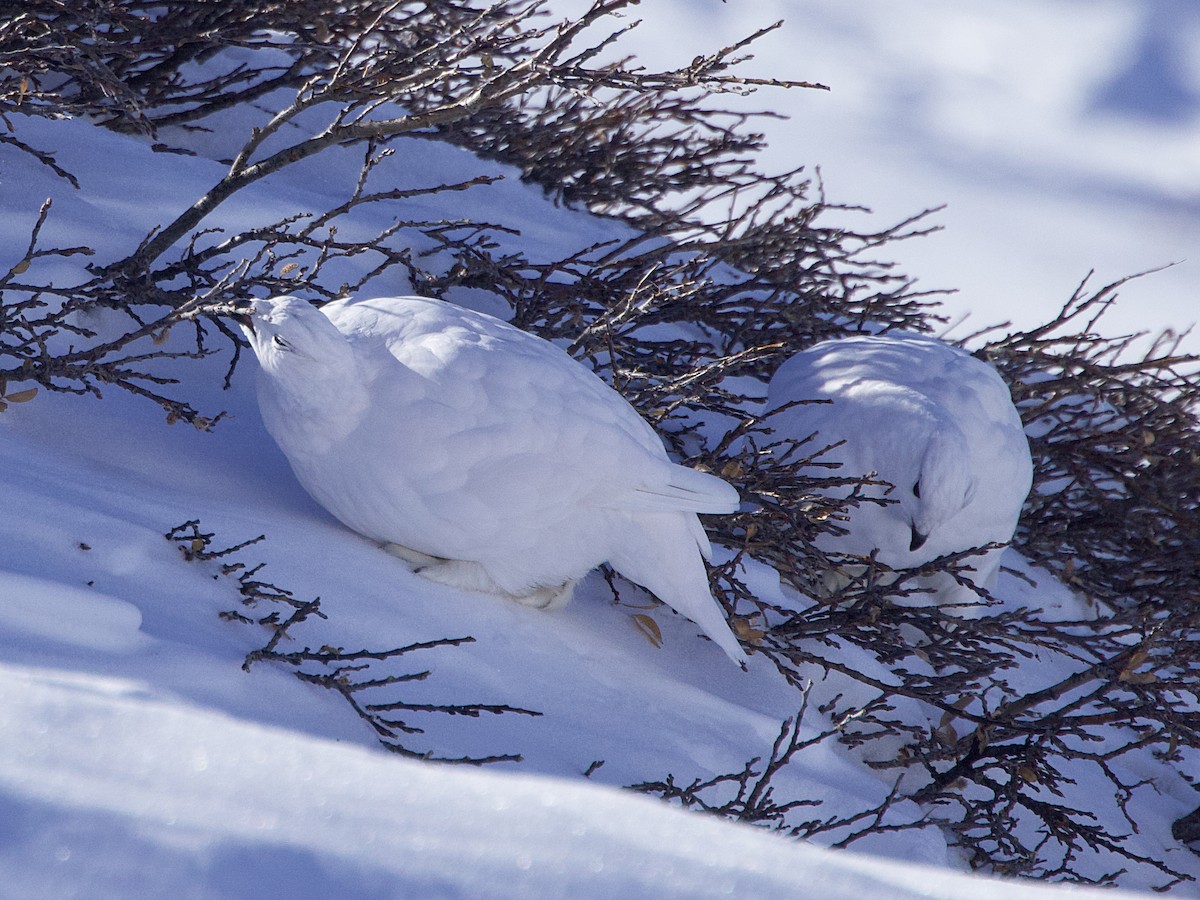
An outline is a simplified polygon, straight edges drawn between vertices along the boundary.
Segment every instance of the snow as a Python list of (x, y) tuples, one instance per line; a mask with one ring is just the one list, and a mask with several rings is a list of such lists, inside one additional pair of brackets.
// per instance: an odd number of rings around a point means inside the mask
[[(586, 579), (571, 607), (547, 613), (430, 584), (328, 516), (302, 489), (259, 420), (246, 364), (227, 393), (216, 389), (224, 361), (196, 364), (188, 395), (201, 409), (231, 412), (212, 434), (163, 425), (160, 409), (111, 389), (104, 400), (45, 394), (0, 413), (0, 897), (254, 896), (473, 897), (974, 897), (1101, 896), (1100, 892), (994, 882), (967, 875), (941, 833), (929, 827), (873, 837), (839, 853), (693, 814), (614, 788), (674, 773), (681, 781), (730, 771), (765, 753), (799, 699), (760, 658), (741, 674), (680, 615), (612, 601), (598, 575)], [(1104, 279), (1181, 257), (1197, 236), (1194, 185), (1195, 75), (1148, 121), (1128, 112), (1128, 97), (1092, 105), (1129, 65), (1149, 75), (1147, 55), (1128, 57), (1153, 16), (1176, 16), (1172, 39), (1185, 49), (1197, 32), (1188, 4), (1077, 3), (954, 4), (944, 0), (919, 13), (883, 3), (755, 4), (755, 18), (787, 14), (797, 21), (753, 62), (773, 73), (830, 81), (836, 93), (758, 96), (754, 102), (795, 104), (793, 131), (776, 133), (776, 159), (820, 164), (832, 199), (874, 204), (879, 222), (952, 198), (944, 233), (904, 247), (904, 266), (928, 283), (959, 286), (981, 313), (1038, 322), (1093, 264)], [(17, 122), (23, 139), (58, 152), (86, 189), (77, 194), (30, 158), (0, 145), (0, 267), (17, 262), (41, 201), (54, 196), (46, 243), (90, 243), (111, 256), (128, 250), (220, 176), (212, 160), (151, 153), (144, 144), (76, 122)], [(291, 645), (383, 648), (470, 634), (476, 643), (420, 652), (400, 663), (431, 677), (394, 688), (410, 703), (504, 703), (542, 712), (542, 717), (413, 718), (412, 747), (445, 755), (521, 752), (525, 762), (475, 770), (407, 761), (380, 749), (371, 730), (332, 692), (299, 682), (285, 665), (240, 665), (269, 633), (217, 617), (240, 604), (227, 561), (266, 565), (260, 576), (307, 599), (318, 596), (328, 620), (304, 622)], [(550, 204), (513, 177), (496, 186), (422, 200), (430, 217), (465, 215), (520, 225), (526, 253), (564, 253), (624, 229)], [(343, 198), (357, 170), (357, 153), (335, 149), (254, 185), (219, 211), (221, 225), (244, 228)], [(891, 786), (828, 741), (801, 756), (774, 783), (779, 797), (822, 800), (821, 815), (844, 815), (880, 804)], [(1190, 786), (1148, 759), (1156, 790), (1133, 801), (1142, 828), (1133, 845), (1196, 873), (1200, 864), (1169, 838), (1170, 821), (1196, 806)], [(419, 142), (380, 170), (401, 187), (504, 171), (463, 152)], [(1138, 323), (1182, 324), (1194, 278), (1183, 264), (1124, 291)], [(747, 25), (740, 9), (650, 3), (676, 17), (671, 45), (689, 53)], [(1012, 604), (1043, 603), (1076, 615), (1074, 597), (1010, 552), (996, 592)], [(267, 539), (223, 560), (186, 562), (165, 533), (192, 518), (223, 548), (264, 533)], [(34, 273), (78, 280), (82, 261), (49, 258)], [(653, 617), (665, 640), (658, 650), (635, 628), (633, 613)], [(761, 566), (747, 574), (767, 594), (779, 586)], [(410, 289), (398, 276), (375, 289), (400, 294)], [(1143, 873), (1125, 880), (1131, 889), (1159, 883)], [(1077, 795), (1097, 789), (1083, 772)], [(999, 115), (1010, 92), (1021, 102)], [(100, 313), (92, 326), (119, 327)]]
[(31, 639), (52, 641), (76, 647), (111, 652), (129, 652), (141, 642), (142, 612), (134, 605), (117, 598), (36, 578), (0, 572), (0, 591), (7, 601), (0, 609), (0, 620), (6, 632), (24, 635)]
[[(0, 729), (27, 737), (0, 743), (0, 804), (8, 831), (0, 851), (1, 892), (8, 897), (317, 897), (408, 898), (471, 897), (688, 898), (817, 896), (837, 900), (871, 894), (900, 898), (1015, 897), (1010, 885), (788, 843), (757, 830), (684, 814), (646, 798), (561, 779), (415, 763), (237, 718), (181, 701), (146, 683), (45, 669), (0, 666)], [(1021, 897), (1059, 896), (1066, 892), (1024, 885)], [(1111, 892), (1076, 891), (1078, 898), (1111, 896)]]

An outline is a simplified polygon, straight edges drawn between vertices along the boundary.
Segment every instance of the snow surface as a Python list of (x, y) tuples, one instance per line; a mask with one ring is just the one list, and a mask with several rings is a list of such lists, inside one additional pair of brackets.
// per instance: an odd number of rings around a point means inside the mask
[[(685, 620), (664, 610), (612, 605), (595, 575), (567, 610), (546, 613), (430, 585), (328, 516), (304, 493), (258, 419), (246, 364), (227, 393), (215, 389), (223, 361), (197, 365), (187, 395), (204, 408), (232, 413), (212, 434), (164, 427), (159, 409), (113, 390), (103, 401), (44, 393), (0, 417), (0, 897), (105, 897), (398, 896), (409, 897), (1026, 897), (1102, 893), (1006, 884), (968, 876), (936, 829), (909, 830), (863, 840), (841, 853), (788, 842), (764, 831), (686, 813), (612, 787), (675, 775), (681, 780), (738, 770), (750, 756), (762, 756), (799, 700), (760, 659), (740, 674)], [(1052, 190), (1021, 168), (977, 202), (1004, 197), (1006, 214), (967, 204), (928, 251), (959, 260), (948, 270), (906, 263), (933, 282), (963, 284), (972, 272), (1002, 301), (1031, 293), (998, 285), (1037, 285), (1035, 320), (1092, 264), (1115, 267), (1107, 276), (1173, 258), (1179, 233), (1195, 235), (1194, 204), (1167, 201), (1186, 182), (1187, 162), (1151, 167), (1129, 199), (1127, 144), (1088, 142), (1086, 158), (1063, 132), (1064, 96), (1104, 81), (1094, 71), (1107, 59), (1118, 72), (1121, 32), (1157, 7), (1061, 0), (1047, 4), (933, 4), (929, 13), (992, 47), (1002, 75), (1018, 68), (1002, 51), (1025, 21), (1078, 28), (1072, 43), (1047, 42), (1062, 66), (1021, 80), (1042, 111), (1029, 133), (1070, 184), (1103, 185), (1105, 197), (1126, 198), (1113, 222), (1145, 216), (1129, 238), (1153, 257), (1131, 266), (1101, 243), (1057, 246), (1043, 237), (1101, 233), (1086, 188)], [(913, 12), (867, 3), (803, 6), (817, 36), (803, 53), (841, 62), (807, 72), (794, 45), (778, 44), (773, 71), (834, 82), (839, 95), (796, 95), (797, 127), (823, 133), (841, 116), (851, 133), (823, 148), (784, 141), (790, 159), (822, 163), (833, 198), (871, 202), (888, 215), (939, 202), (963, 181), (952, 166), (925, 169), (925, 180), (898, 175), (882, 149), (934, 145), (935, 121), (951, 134), (944, 157), (961, 159), (971, 104), (948, 57), (904, 52), (925, 37)], [(195, 517), (222, 547), (265, 533), (267, 539), (234, 556), (304, 599), (320, 595), (328, 621), (303, 623), (296, 642), (376, 649), (470, 633), (477, 643), (414, 655), (410, 672), (428, 667), (433, 675), (398, 692), (408, 702), (505, 703), (540, 711), (540, 718), (413, 719), (426, 730), (409, 744), (445, 755), (521, 752), (526, 762), (479, 771), (410, 762), (380, 750), (372, 733), (338, 697), (264, 662), (243, 673), (240, 662), (268, 633), (217, 618), (239, 600), (219, 561), (186, 563), (164, 533)], [(126, 251), (215, 180), (221, 168), (208, 159), (154, 154), (144, 145), (85, 124), (19, 122), (23, 139), (53, 149), (86, 186), (76, 194), (31, 158), (0, 147), (0, 267), (16, 263), (43, 198), (55, 196), (47, 242), (90, 243), (111, 256)], [(622, 232), (621, 226), (550, 206), (511, 177), (495, 187), (425, 200), (427, 216), (463, 215), (520, 225), (525, 253), (559, 253)], [(220, 223), (243, 228), (344, 198), (357, 171), (357, 154), (334, 150), (256, 185), (221, 209)], [(778, 797), (822, 800), (821, 815), (843, 815), (879, 804), (889, 787), (851, 755), (825, 743), (807, 752), (775, 780)], [(1190, 787), (1147, 761), (1158, 791), (1133, 805), (1143, 828), (1134, 846), (1153, 853), (1171, 845), (1170, 822), (1196, 805)], [(420, 143), (382, 171), (400, 188), (499, 170), (459, 151)], [(1071, 595), (1010, 553), (1005, 561), (1040, 584), (1003, 574), (997, 592), (1010, 602), (1074, 609)], [(892, 73), (896, 89), (939, 115), (875, 117), (890, 101), (857, 80), (874, 69)], [(1024, 142), (998, 124), (970, 146), (990, 159), (1022, 158)], [(958, 241), (1014, 259), (1038, 262), (1017, 275), (956, 253)], [(712, 2), (669, 42), (692, 53), (692, 35), (727, 10)], [(1144, 132), (1154, 137), (1195, 125), (1192, 106)], [(665, 643), (655, 650), (633, 624), (633, 612), (655, 618)], [(79, 260), (47, 260), (62, 281), (82, 277)], [(835, 171), (857, 158), (878, 171), (871, 180)], [(755, 17), (802, 11), (799, 5), (762, 3)], [(1191, 853), (1171, 846), (1171, 864), (1200, 871)], [(768, 571), (748, 573), (763, 591), (779, 590)], [(1162, 880), (1141, 874), (1127, 884), (1144, 889)], [(403, 293), (408, 284), (377, 283), (378, 293)], [(605, 762), (585, 784), (580, 775), (599, 759)], [(1117, 106), (1106, 121), (1133, 121)], [(741, 34), (742, 20), (714, 32)], [(93, 327), (119, 327), (97, 313)], [(981, 66), (989, 54), (959, 54)]]
[[(597, 898), (785, 898), (1005, 898), (1019, 895), (1010, 884), (786, 842), (756, 829), (686, 814), (646, 798), (562, 779), (416, 763), (239, 718), (180, 700), (153, 685), (95, 674), (3, 665), (0, 669), (0, 727), (12, 738), (0, 744), (0, 805), (6, 829), (0, 849), (0, 894), (12, 898), (113, 897)], [(1112, 897), (1108, 891), (1068, 891), (1022, 885), (1019, 897)]]

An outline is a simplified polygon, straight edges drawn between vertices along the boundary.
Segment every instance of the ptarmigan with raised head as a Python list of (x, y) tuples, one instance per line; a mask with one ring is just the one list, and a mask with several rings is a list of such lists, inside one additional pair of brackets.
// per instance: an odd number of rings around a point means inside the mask
[(710, 591), (703, 561), (711, 548), (696, 513), (728, 513), (737, 508), (738, 493), (720, 478), (671, 463), (657, 434), (617, 392), (554, 345), (492, 317), (433, 299), (408, 297), (333, 302), (319, 308), (297, 297), (250, 301), (237, 316), (260, 363), (259, 403), (264, 422), (306, 490), (345, 525), (385, 546), (430, 579), (469, 590), (499, 594), (542, 608), (566, 604), (578, 580), (604, 561), (697, 624), (733, 660), (743, 665), (746, 657)]
[[(841, 463), (840, 475), (873, 476), (893, 487), (866, 489), (863, 495), (895, 501), (887, 505), (865, 502), (849, 509), (845, 535), (822, 534), (817, 545), (828, 552), (867, 556), (877, 550), (877, 560), (894, 569), (911, 568), (945, 555), (1011, 539), (1031, 485), (1032, 467), (1028, 443), (1008, 388), (993, 366), (943, 341), (909, 332), (876, 336), (856, 336), (822, 342), (787, 359), (769, 383), (767, 410), (781, 410), (766, 421), (778, 438), (802, 439), (815, 433), (819, 447), (844, 441), (820, 459)], [(943, 572), (925, 584), (937, 604), (978, 604), (978, 596)], [(986, 590), (994, 585), (1002, 551), (995, 549), (963, 561), (976, 569), (970, 580)], [(799, 400), (829, 400), (820, 404), (786, 405)]]

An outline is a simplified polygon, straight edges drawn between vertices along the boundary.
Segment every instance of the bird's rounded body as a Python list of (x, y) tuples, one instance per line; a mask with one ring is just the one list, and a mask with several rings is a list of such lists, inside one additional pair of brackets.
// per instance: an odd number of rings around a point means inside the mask
[[(779, 437), (802, 439), (815, 432), (817, 447), (840, 443), (820, 459), (841, 464), (840, 474), (886, 482), (890, 487), (865, 487), (862, 496), (890, 500), (886, 505), (866, 501), (848, 509), (845, 535), (822, 534), (817, 545), (829, 552), (875, 557), (893, 570), (912, 568), (943, 556), (1011, 539), (1033, 478), (1029, 446), (1008, 388), (993, 367), (958, 348), (926, 336), (896, 332), (881, 336), (857, 336), (826, 341), (790, 357), (775, 373), (769, 387), (767, 407), (771, 411), (798, 400), (829, 400), (819, 404), (799, 404), (783, 409), (766, 421)], [(938, 603), (972, 603), (979, 598), (945, 574), (927, 583)], [(993, 585), (1000, 560), (999, 549), (963, 561), (975, 569), (971, 581), (986, 589)]]
[(308, 493), (345, 525), (413, 560), (427, 560), (421, 574), (458, 586), (502, 594), (540, 606), (565, 603), (576, 580), (605, 561), (690, 618), (739, 662), (744, 658), (710, 592), (702, 560), (709, 546), (695, 513), (736, 509), (737, 493), (719, 478), (672, 464), (655, 432), (619, 394), (557, 347), (490, 316), (424, 297), (332, 302), (319, 309), (295, 297), (252, 301), (248, 334), (260, 362), (259, 403), (265, 423)]

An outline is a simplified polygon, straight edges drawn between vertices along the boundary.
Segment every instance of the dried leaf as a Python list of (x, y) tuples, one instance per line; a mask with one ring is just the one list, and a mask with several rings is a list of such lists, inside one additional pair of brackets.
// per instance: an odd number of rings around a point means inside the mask
[(1142, 673), (1122, 672), (1119, 677), (1119, 681), (1131, 684), (1150, 684), (1155, 683), (1159, 680), (1154, 672)]
[(18, 275), (22, 274), (28, 270), (30, 266), (30, 260), (27, 258), (20, 261), (12, 267), (9, 274)]
[(726, 462), (722, 468), (720, 473), (723, 478), (735, 478), (744, 475), (744, 469), (739, 460), (731, 459)]
[(980, 726), (976, 731), (974, 735), (977, 747), (979, 751), (984, 750), (990, 743), (991, 732), (989, 728)]
[(23, 403), (33, 399), (38, 394), (38, 387), (32, 387), (27, 389), (4, 395), (4, 400), (10, 403)]
[(1034, 784), (1038, 782), (1038, 775), (1034, 769), (1028, 766), (1023, 765), (1017, 769), (1017, 773), (1026, 783)]
[(207, 543), (201, 538), (194, 538), (191, 542), (190, 547), (192, 552), (197, 553), (204, 551)]
[(287, 262), (280, 270), (280, 276), (288, 276), (299, 268), (298, 264), (294, 262)]
[(169, 325), (153, 335), (152, 339), (153, 345), (161, 345), (166, 342), (170, 334), (171, 329)]
[(630, 615), (635, 625), (648, 639), (656, 648), (660, 648), (663, 644), (663, 640), (660, 628), (653, 618), (639, 613), (635, 613)]
[(945, 728), (953, 721), (957, 719), (957, 715), (952, 711), (946, 710), (943, 713), (939, 721), (939, 728)]
[(1138, 650), (1133, 653), (1118, 676), (1118, 680), (1122, 682), (1139, 684), (1152, 683), (1158, 679), (1151, 673), (1136, 674), (1136, 670), (1148, 660), (1149, 654), (1143, 650)]
[(1144, 650), (1138, 650), (1133, 653), (1124, 668), (1127, 670), (1134, 670), (1141, 666), (1149, 657), (1149, 653)]
[(733, 616), (730, 622), (731, 628), (739, 640), (751, 643), (760, 643), (765, 636), (766, 632), (752, 624), (753, 618), (744, 616)]

